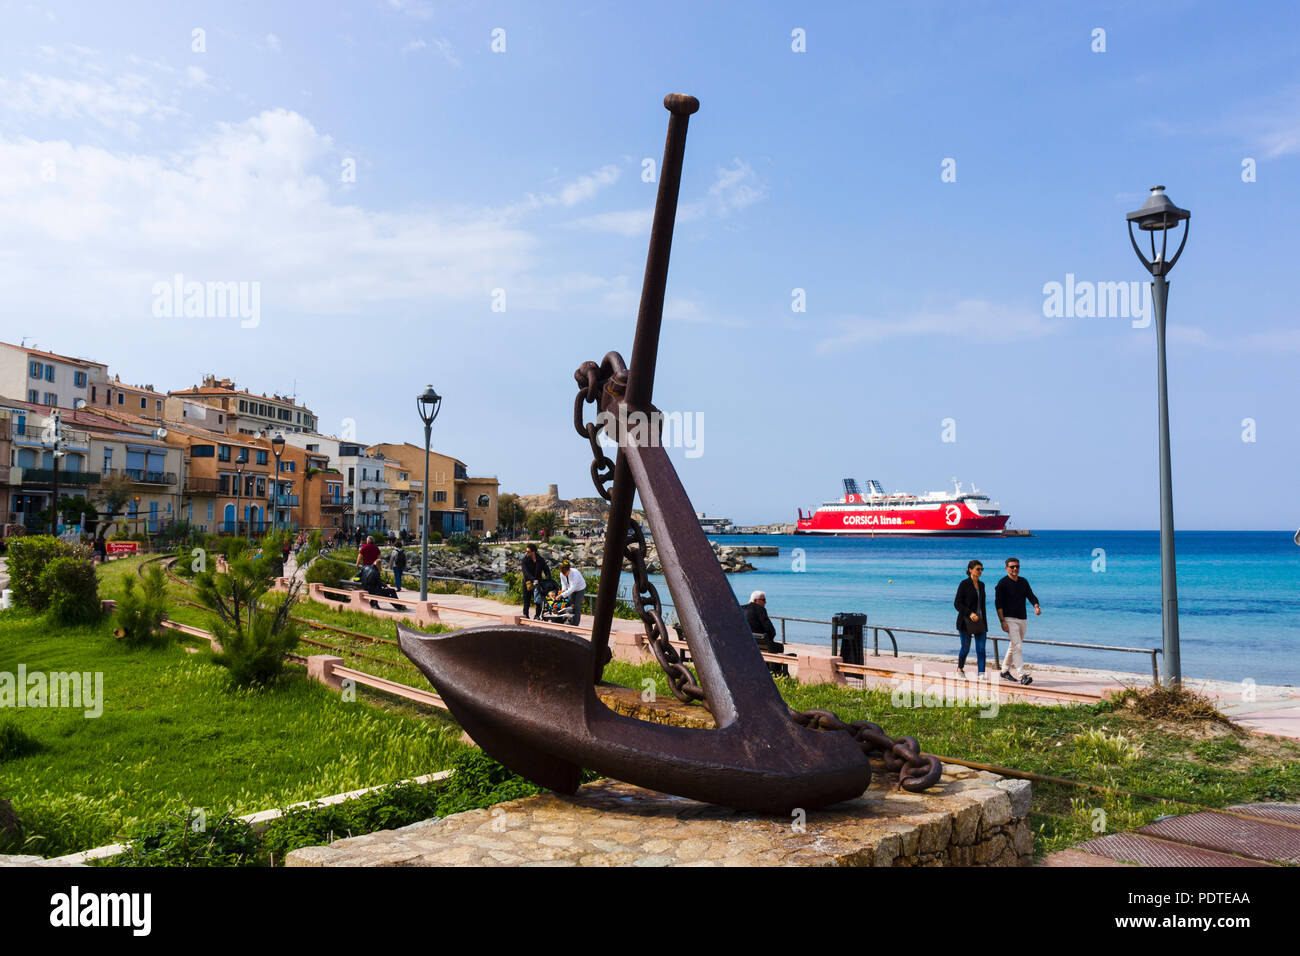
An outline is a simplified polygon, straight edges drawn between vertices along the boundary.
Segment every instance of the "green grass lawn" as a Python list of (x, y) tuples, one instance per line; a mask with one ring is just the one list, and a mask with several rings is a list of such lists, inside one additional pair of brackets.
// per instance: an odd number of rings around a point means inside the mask
[[(0, 711), (0, 721), (15, 721), (47, 749), (0, 762), (0, 788), (38, 840), (28, 852), (58, 853), (109, 842), (136, 820), (155, 818), (191, 806), (244, 813), (448, 767), (459, 747), (459, 731), (446, 716), (372, 695), (350, 705), (294, 667), (280, 686), (266, 691), (232, 691), (225, 672), (177, 642), (152, 650), (131, 652), (108, 637), (109, 626), (56, 633), (39, 619), (12, 612), (0, 617), (0, 669), (102, 670), (107, 700), (102, 718), (88, 720), (78, 711), (40, 710)], [(779, 689), (792, 708), (830, 708), (846, 720), (873, 719), (893, 735), (913, 734), (927, 752), (1148, 795), (1130, 796), (1035, 781), (1032, 819), (1039, 856), (1106, 832), (1132, 829), (1163, 815), (1236, 802), (1300, 800), (1300, 742), (1236, 733), (1217, 724), (1157, 722), (1108, 705), (1056, 707), (1004, 702), (990, 718), (973, 709), (895, 706), (887, 690), (861, 690), (777, 679)], [(426, 681), (394, 646), (312, 629), (304, 634), (331, 647), (299, 646), (302, 654), (337, 652), (358, 669), (424, 688)], [(304, 601), (297, 615), (391, 640), (395, 636), (393, 621)], [(613, 663), (605, 678), (638, 689), (647, 676), (667, 698), (667, 682), (656, 666)], [(102, 596), (117, 597), (123, 576), (136, 573), (140, 558), (101, 566)], [(174, 602), (171, 619), (210, 629), (211, 613)], [(169, 581), (172, 602), (195, 597), (191, 588)]]
[[(1165, 815), (1193, 811), (1192, 803), (1215, 807), (1238, 803), (1300, 800), (1300, 741), (1235, 733), (1222, 726), (1157, 722), (1102, 705), (1058, 706), (1002, 702), (995, 716), (984, 718), (974, 708), (894, 707), (889, 690), (858, 690), (830, 685), (802, 685), (789, 678), (776, 679), (784, 699), (796, 710), (828, 709), (846, 720), (872, 719), (894, 737), (910, 734), (918, 738), (924, 752), (1166, 798), (1161, 800), (1102, 793), (1065, 785), (1034, 782), (1031, 824), (1035, 832), (1035, 853), (1041, 855), (1098, 836), (1093, 824), (1104, 821), (1104, 832), (1126, 831)], [(654, 664), (636, 666), (617, 662), (606, 667), (606, 680), (640, 689), (644, 678), (654, 679), (659, 696), (671, 697), (663, 672)]]
[[(0, 761), (0, 794), (11, 800), (25, 827), (27, 844), (23, 851), (53, 855), (112, 842), (131, 824), (189, 807), (247, 813), (444, 769), (461, 749), (459, 730), (444, 713), (391, 704), (362, 692), (355, 703), (306, 678), (304, 669), (293, 665), (279, 684), (264, 690), (234, 690), (226, 671), (174, 641), (148, 650), (129, 650), (112, 639), (108, 622), (95, 627), (57, 631), (37, 617), (13, 610), (0, 616), (0, 671), (15, 672), (21, 662), (30, 671), (87, 671), (103, 673), (103, 716), (88, 719), (82, 710), (44, 708), (0, 711), (0, 721), (14, 724), (44, 747), (39, 752)], [(104, 569), (121, 574), (126, 561)]]

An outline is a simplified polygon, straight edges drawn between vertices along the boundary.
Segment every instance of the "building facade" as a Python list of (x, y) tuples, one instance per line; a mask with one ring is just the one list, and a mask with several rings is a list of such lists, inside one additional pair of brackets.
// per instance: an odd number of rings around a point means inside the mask
[(314, 432), (317, 426), (317, 418), (315, 414), (292, 398), (278, 395), (253, 394), (247, 389), (238, 390), (232, 379), (206, 375), (199, 386), (169, 392), (168, 396), (202, 403), (221, 409), (224, 414), (227, 434), (237, 435)]
[(0, 395), (36, 406), (75, 408), (78, 398), (88, 403), (92, 383), (97, 385), (107, 380), (107, 366), (93, 361), (56, 354), (37, 349), (0, 342)]
[[(445, 537), (462, 534), (483, 535), (497, 530), (497, 502), (499, 483), (496, 477), (471, 477), (465, 463), (450, 456), (431, 451), (429, 455), (428, 516), (430, 531), (440, 533)], [(383, 443), (370, 448), (395, 463), (408, 477), (407, 482), (412, 500), (410, 506), (415, 512), (410, 528), (413, 533), (420, 534), (422, 526), (425, 456), (424, 448), (408, 443), (397, 444)]]

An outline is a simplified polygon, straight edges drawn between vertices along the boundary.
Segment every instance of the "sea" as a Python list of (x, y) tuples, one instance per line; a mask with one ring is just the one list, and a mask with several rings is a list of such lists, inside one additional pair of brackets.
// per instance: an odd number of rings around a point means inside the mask
[[(1159, 532), (1056, 530), (1009, 538), (850, 538), (780, 535), (726, 535), (713, 538), (721, 544), (776, 545), (777, 557), (749, 557), (756, 571), (727, 576), (743, 605), (753, 590), (766, 591), (770, 615), (792, 617), (826, 622), (841, 611), (867, 614), (867, 654), (874, 625), (944, 632), (949, 637), (893, 632), (900, 652), (958, 653), (953, 598), (970, 558), (983, 562), (989, 615), (996, 622), (992, 593), (1007, 557), (1016, 557), (1041, 604), (1042, 616), (1029, 612), (1027, 639), (1149, 649), (1162, 646)], [(1290, 532), (1178, 531), (1175, 538), (1181, 658), (1183, 677), (1300, 686), (1300, 552)], [(1151, 674), (1151, 654), (1031, 645), (1025, 647), (1026, 664), (1054, 664)], [(787, 621), (786, 639), (800, 643), (830, 645), (830, 625)], [(887, 636), (880, 631), (881, 653), (893, 653)], [(655, 580), (665, 601), (671, 603), (662, 576)]]

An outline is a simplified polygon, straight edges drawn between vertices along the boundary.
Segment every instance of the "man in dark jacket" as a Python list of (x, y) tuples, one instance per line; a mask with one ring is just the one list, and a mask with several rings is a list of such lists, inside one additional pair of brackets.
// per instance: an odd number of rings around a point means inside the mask
[[(775, 640), (776, 630), (766, 610), (767, 598), (763, 591), (753, 591), (749, 602), (741, 608), (744, 613), (749, 627), (761, 651), (768, 653), (785, 653), (785, 645)], [(788, 665), (769, 662), (769, 668), (774, 675), (788, 676)]]
[[(1032, 677), (1024, 673), (1022, 655), (1022, 644), (1027, 628), (1026, 599), (1030, 602), (1036, 615), (1041, 615), (1041, 609), (1037, 598), (1026, 579), (1019, 576), (1020, 563), (1018, 558), (1009, 558), (1004, 562), (1008, 574), (997, 583), (995, 590), (995, 606), (1003, 630), (1008, 634), (1009, 644), (1002, 666), (1002, 679), (1017, 680), (1026, 686), (1032, 682)], [(1022, 674), (1019, 678), (1013, 676), (1013, 670)]]
[(536, 603), (536, 616), (540, 618), (543, 600), (543, 594), (539, 587), (540, 583), (550, 577), (548, 565), (539, 553), (535, 544), (531, 543), (527, 545), (521, 567), (523, 599), (523, 616), (528, 619), (530, 604)]

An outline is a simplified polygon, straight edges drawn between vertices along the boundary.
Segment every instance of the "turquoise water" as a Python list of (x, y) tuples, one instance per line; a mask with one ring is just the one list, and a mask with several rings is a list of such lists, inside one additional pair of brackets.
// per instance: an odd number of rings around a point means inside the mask
[[(1016, 556), (1044, 609), (1041, 618), (1030, 613), (1027, 638), (1143, 648), (1161, 647), (1159, 537), (1156, 531), (1044, 531), (1027, 538), (970, 539), (908, 538), (866, 540), (799, 536), (722, 536), (720, 543), (778, 545), (778, 558), (750, 558), (756, 572), (728, 576), (742, 604), (753, 590), (767, 591), (769, 614), (827, 620), (836, 612), (866, 612), (871, 624), (954, 632), (953, 639), (897, 634), (900, 649), (956, 654), (954, 595), (968, 560), (976, 557), (984, 564), (989, 614), (993, 618), (993, 587), (1002, 576), (1005, 557)], [(1258, 684), (1300, 684), (1300, 551), (1289, 532), (1188, 532), (1175, 535), (1183, 676), (1229, 680), (1253, 679)], [(1150, 673), (1150, 655), (1026, 646), (1026, 663), (1054, 663)], [(787, 638), (804, 643), (829, 644), (829, 626), (787, 623)], [(792, 570), (795, 548), (803, 549), (804, 571)], [(661, 577), (656, 582), (667, 599)]]

